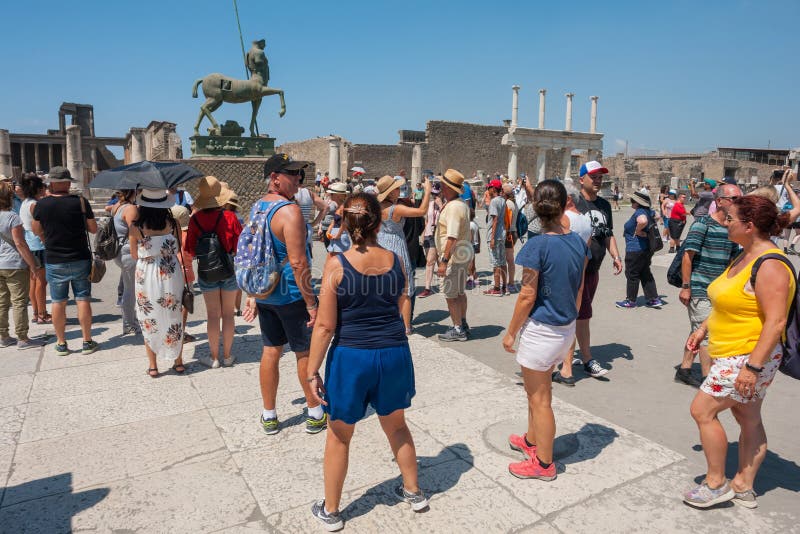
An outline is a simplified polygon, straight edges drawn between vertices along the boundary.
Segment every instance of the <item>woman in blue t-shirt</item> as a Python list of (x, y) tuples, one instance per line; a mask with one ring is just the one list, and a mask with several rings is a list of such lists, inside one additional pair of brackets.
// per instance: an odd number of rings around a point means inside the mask
[[(329, 256), (323, 271), (318, 313), (312, 336), (307, 372), (313, 396), (324, 405), (329, 418), (323, 470), (324, 474), (325, 498), (313, 504), (312, 513), (330, 532), (343, 527), (339, 506), (348, 464), (349, 446), (356, 422), (364, 418), (368, 404), (372, 406), (389, 441), (402, 477), (402, 483), (394, 487), (394, 495), (417, 512), (427, 507), (428, 501), (418, 486), (415, 444), (403, 415), (415, 394), (414, 369), (401, 310), (408, 304), (407, 275), (403, 262), (398, 255), (378, 245), (377, 237), (381, 224), (381, 207), (374, 195), (358, 192), (346, 199), (343, 209), (343, 223), (351, 236), (352, 246), (342, 253)], [(324, 383), (318, 371), (327, 355)]]
[(555, 422), (551, 404), (552, 374), (555, 365), (562, 361), (574, 338), (584, 272), (590, 253), (585, 240), (560, 224), (567, 201), (567, 193), (563, 184), (556, 180), (544, 180), (533, 191), (533, 207), (541, 221), (542, 233), (529, 239), (517, 256), (516, 263), (523, 267), (522, 284), (512, 318), (503, 341), (504, 350), (515, 353), (513, 346), (519, 333), (520, 339), (516, 360), (522, 366), (522, 374), (528, 401), (528, 426), (526, 434), (509, 436), (510, 448), (525, 453), (525, 461), (509, 464), (509, 472), (519, 478), (535, 478), (549, 481), (556, 478), (556, 468), (553, 458), (553, 443), (555, 435)]
[(630, 218), (624, 225), (624, 234), (626, 245), (625, 268), (625, 275), (627, 280), (626, 291), (626, 299), (615, 303), (618, 308), (635, 308), (640, 284), (642, 286), (648, 307), (659, 308), (665, 304), (659, 297), (654, 277), (651, 271), (651, 264), (653, 253), (650, 249), (647, 228), (656, 215), (651, 208), (651, 202), (649, 196), (635, 191), (630, 197), (634, 212)]

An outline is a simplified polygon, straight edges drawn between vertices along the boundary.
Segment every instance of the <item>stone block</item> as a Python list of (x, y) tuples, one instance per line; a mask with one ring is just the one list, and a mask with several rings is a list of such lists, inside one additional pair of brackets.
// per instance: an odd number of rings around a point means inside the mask
[(19, 405), (27, 402), (29, 393), (34, 379), (34, 375), (30, 373), (26, 373), (7, 377), (0, 377), (0, 408), (11, 406)]
[(42, 497), (58, 492), (60, 488), (41, 484), (25, 484), (30, 481), (54, 479), (59, 473), (71, 473), (72, 489), (80, 489), (107, 482), (155, 472), (198, 461), (210, 453), (227, 450), (210, 416), (204, 410), (187, 414), (157, 418), (22, 444), (17, 447), (14, 463), (14, 467), (3, 502), (4, 506)]
[[(248, 522), (252, 516), (261, 516), (258, 507), (232, 460), (226, 455), (213, 454), (199, 458), (193, 463), (137, 477), (107, 483), (73, 492), (71, 476), (67, 472), (52, 478), (52, 483), (64, 490), (56, 495), (28, 501), (0, 509), (0, 525), (3, 532), (44, 533), (82, 531), (105, 532), (163, 532), (191, 534), (216, 531)], [(32, 481), (37, 484), (43, 481)]]

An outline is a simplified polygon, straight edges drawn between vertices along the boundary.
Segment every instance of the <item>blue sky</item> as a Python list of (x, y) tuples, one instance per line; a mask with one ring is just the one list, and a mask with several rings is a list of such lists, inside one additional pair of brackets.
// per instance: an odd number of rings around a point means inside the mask
[[(398, 129), (424, 129), (427, 119), (497, 124), (510, 116), (512, 84), (520, 84), (520, 125), (537, 126), (539, 87), (548, 89), (546, 128), (564, 128), (565, 92), (575, 92), (573, 128), (588, 131), (591, 94), (600, 96), (598, 129), (605, 134), (605, 153), (615, 153), (628, 141), (631, 150), (704, 151), (719, 146), (800, 147), (800, 60), (800, 1), (533, 2), (421, 1), (298, 1), (238, 0), (246, 48), (256, 38), (266, 38), (272, 86), (286, 90), (287, 115), (279, 120), (277, 96), (263, 100), (259, 128), (283, 142), (336, 134), (358, 143), (396, 143)], [(200, 101), (191, 98), (192, 81), (214, 71), (244, 78), (238, 32), (231, 0), (49, 1), (4, 2), (0, 73), (0, 128), (22, 133), (38, 133), (57, 126), (57, 109), (62, 101), (94, 104), (97, 135), (121, 136), (132, 126), (146, 126), (152, 119), (176, 122), (186, 150)], [(225, 104), (214, 114), (220, 122), (231, 119), (248, 124), (250, 105)]]

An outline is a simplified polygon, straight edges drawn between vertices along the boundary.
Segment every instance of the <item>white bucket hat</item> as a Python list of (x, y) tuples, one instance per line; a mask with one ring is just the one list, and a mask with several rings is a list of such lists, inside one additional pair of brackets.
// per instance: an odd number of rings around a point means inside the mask
[(175, 197), (166, 190), (158, 189), (141, 189), (137, 195), (136, 202), (138, 206), (142, 207), (159, 208), (163, 208), (167, 209), (172, 207), (175, 203)]

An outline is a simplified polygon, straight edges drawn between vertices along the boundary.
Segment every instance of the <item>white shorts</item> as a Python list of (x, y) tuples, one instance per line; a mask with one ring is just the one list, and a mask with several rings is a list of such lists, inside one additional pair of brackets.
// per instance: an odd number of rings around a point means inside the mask
[(740, 371), (749, 360), (749, 354), (718, 358), (712, 358), (712, 366), (707, 377), (699, 389), (714, 397), (728, 397), (740, 403), (746, 403), (764, 398), (768, 387), (773, 381), (781, 362), (783, 350), (782, 344), (778, 343), (771, 353), (769, 359), (763, 365), (764, 369), (758, 376), (755, 386), (755, 390), (750, 397), (743, 397), (735, 389), (734, 385)]
[(561, 326), (548, 325), (530, 318), (523, 324), (516, 360), (521, 366), (536, 371), (548, 371), (555, 365), (563, 360), (575, 337), (576, 322), (574, 321), (567, 325)]

